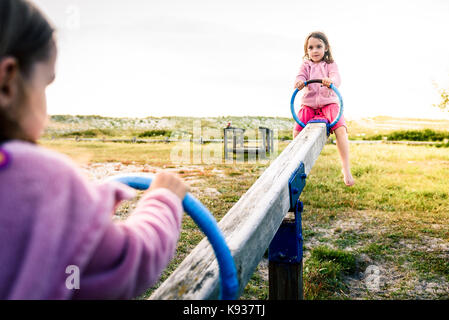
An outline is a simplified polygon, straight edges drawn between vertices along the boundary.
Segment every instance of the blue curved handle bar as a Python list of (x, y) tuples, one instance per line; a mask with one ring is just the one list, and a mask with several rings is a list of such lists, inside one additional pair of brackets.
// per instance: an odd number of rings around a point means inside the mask
[[(239, 286), (236, 269), (232, 255), (218, 226), (215, 219), (210, 212), (205, 206), (188, 192), (182, 202), (185, 212), (191, 216), (191, 217), (207, 237), (214, 250), (215, 255), (217, 259), (220, 270), (220, 280), (221, 286), (220, 295), (220, 299), (225, 300), (233, 300), (237, 298), (237, 293)], [(143, 190), (148, 189), (152, 181), (151, 176), (131, 175), (112, 176), (109, 180), (117, 181), (136, 189)]]
[[(343, 113), (343, 100), (341, 95), (337, 88), (332, 84), (331, 83), (330, 87), (336, 94), (338, 96), (340, 103), (340, 108), (339, 113), (337, 117), (333, 122), (328, 125), (331, 129), (340, 119)], [(292, 96), (290, 105), (291, 107), (291, 112), (295, 121), (303, 128), (307, 125), (300, 121), (295, 112), (294, 107), (294, 103), (296, 96), (299, 91), (300, 90), (296, 89), (295, 90)], [(305, 86), (306, 86), (310, 83), (320, 82), (323, 80), (319, 79), (313, 79), (315, 80), (311, 80), (304, 82)]]

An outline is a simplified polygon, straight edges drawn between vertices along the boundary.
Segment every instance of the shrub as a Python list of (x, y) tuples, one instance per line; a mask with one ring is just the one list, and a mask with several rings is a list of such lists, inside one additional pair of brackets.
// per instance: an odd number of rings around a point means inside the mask
[(91, 138), (103, 135), (106, 136), (112, 136), (113, 134), (112, 130), (106, 129), (89, 129), (85, 130), (68, 132), (61, 134), (62, 137), (78, 137)]
[(149, 130), (142, 132), (137, 136), (142, 138), (145, 137), (162, 136), (170, 136), (172, 132), (173, 131), (167, 130)]
[(445, 139), (449, 139), (449, 132), (439, 132), (429, 129), (425, 129), (423, 130), (416, 130), (394, 131), (387, 135), (387, 140), (397, 141), (401, 140), (414, 141), (442, 141)]
[(425, 129), (423, 130), (406, 130), (394, 131), (388, 134), (380, 135), (382, 134), (373, 135), (365, 137), (364, 136), (364, 140), (382, 140), (384, 136), (388, 141), (444, 141), (445, 139), (449, 139), (449, 132), (435, 131), (431, 129)]
[(375, 135), (363, 137), (363, 140), (382, 140), (383, 138), (384, 137), (380, 134), (376, 134), (378, 135)]

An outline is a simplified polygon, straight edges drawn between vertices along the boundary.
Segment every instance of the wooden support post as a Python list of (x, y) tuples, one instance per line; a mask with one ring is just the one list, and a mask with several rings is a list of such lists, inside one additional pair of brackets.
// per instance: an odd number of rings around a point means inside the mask
[(303, 260), (300, 261), (302, 262), (293, 264), (269, 262), (269, 300), (304, 300), (303, 291)]
[(303, 300), (303, 279), (302, 238), (300, 228), (300, 219), (290, 212), (284, 219), (269, 248), (269, 300)]

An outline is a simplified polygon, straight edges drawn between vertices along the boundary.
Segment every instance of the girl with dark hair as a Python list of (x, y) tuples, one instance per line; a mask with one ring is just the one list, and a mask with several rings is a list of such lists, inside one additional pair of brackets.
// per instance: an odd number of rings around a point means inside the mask
[[(341, 81), (337, 65), (333, 59), (330, 45), (327, 37), (324, 33), (316, 31), (309, 34), (306, 38), (304, 46), (304, 59), (299, 72), (296, 78), (295, 87), (300, 90), (305, 87), (305, 81), (313, 79), (322, 79), (322, 85), (315, 83), (308, 84), (302, 97), (301, 104), (301, 108), (298, 113), (298, 118), (304, 123), (306, 123), (317, 115), (323, 116), (331, 123), (335, 120), (339, 113), (338, 98), (334, 92), (329, 88), (332, 83), (335, 87), (339, 87)], [(349, 158), (349, 145), (345, 120), (342, 114), (340, 119), (329, 131), (336, 134), (337, 145), (342, 165), (342, 170), (344, 183), (348, 186), (352, 186), (355, 182), (351, 173)], [(293, 137), (296, 137), (303, 128), (297, 123), (293, 132)]]
[[(26, 0), (0, 0), (0, 299), (112, 299), (136, 297), (156, 282), (161, 273), (173, 256), (179, 236), (183, 211), (181, 202), (186, 193), (186, 185), (175, 175), (163, 172), (156, 175), (149, 191), (144, 194), (128, 219), (120, 222), (113, 222), (112, 215), (121, 200), (132, 198), (135, 194), (130, 188), (115, 182), (95, 184), (87, 180), (73, 162), (67, 157), (38, 146), (36, 142), (44, 130), (47, 119), (45, 90), (55, 77), (55, 67), (57, 52), (53, 29), (39, 10)], [(72, 277), (79, 275), (79, 281)]]

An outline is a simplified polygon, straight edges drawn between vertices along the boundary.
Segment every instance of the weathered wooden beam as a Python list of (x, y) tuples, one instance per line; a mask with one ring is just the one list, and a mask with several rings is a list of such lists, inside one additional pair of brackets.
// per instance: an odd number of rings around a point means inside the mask
[[(308, 125), (284, 150), (272, 163), (259, 178), (222, 219), (218, 224), (225, 237), (235, 261), (240, 286), (239, 293), (243, 292), (246, 285), (258, 265), (288, 210), (290, 205), (289, 201), (288, 180), (301, 161), (305, 166), (305, 173), (308, 174), (326, 142), (326, 125), (321, 123), (314, 123)], [(211, 299), (219, 299), (219, 272), (214, 253), (207, 239), (203, 239), (192, 251), (162, 285), (151, 295), (150, 299), (162, 299), (166, 300), (175, 299), (196, 299), (200, 300)]]

